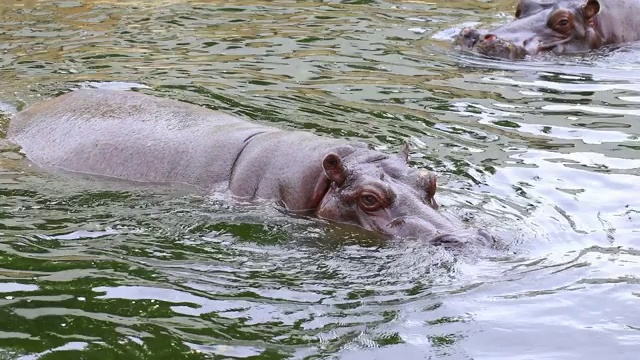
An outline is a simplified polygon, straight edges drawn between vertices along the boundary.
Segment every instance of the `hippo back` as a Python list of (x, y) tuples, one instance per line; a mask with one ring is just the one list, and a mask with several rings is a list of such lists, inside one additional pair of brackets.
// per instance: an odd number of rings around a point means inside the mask
[(137, 92), (99, 89), (81, 89), (29, 107), (18, 114), (11, 124), (7, 137), (20, 145), (30, 160), (40, 165), (56, 167), (72, 171), (147, 182), (180, 182), (211, 189), (214, 185), (228, 181), (235, 161), (245, 145), (247, 139), (257, 134), (278, 130), (251, 123), (230, 115), (183, 102), (149, 96)]

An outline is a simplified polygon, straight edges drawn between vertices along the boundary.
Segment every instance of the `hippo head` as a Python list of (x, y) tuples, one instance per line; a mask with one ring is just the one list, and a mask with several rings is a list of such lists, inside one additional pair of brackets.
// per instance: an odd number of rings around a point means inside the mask
[(322, 163), (324, 174), (316, 186), (315, 197), (318, 202), (316, 209), (317, 216), (334, 222), (352, 224), (390, 237), (409, 238), (417, 238), (435, 244), (451, 244), (458, 245), (471, 242), (491, 244), (494, 239), (483, 230), (466, 230), (457, 219), (448, 217), (438, 211), (438, 205), (434, 198), (437, 186), (435, 176), (429, 171), (410, 168), (407, 163), (409, 149), (406, 143), (400, 154), (391, 156), (369, 149), (358, 149), (346, 155), (340, 155), (335, 152), (327, 153)]
[(528, 55), (535, 55), (539, 53), (552, 51), (557, 54), (582, 52), (602, 46), (602, 38), (596, 30), (596, 16), (600, 10), (600, 3), (596, 0), (553, 0), (549, 1), (531, 0), (520, 0), (517, 6), (514, 20), (507, 24), (491, 31), (485, 32), (470, 28), (463, 28), (454, 42), (463, 48), (472, 49), (481, 54), (493, 57), (512, 59), (521, 59)]

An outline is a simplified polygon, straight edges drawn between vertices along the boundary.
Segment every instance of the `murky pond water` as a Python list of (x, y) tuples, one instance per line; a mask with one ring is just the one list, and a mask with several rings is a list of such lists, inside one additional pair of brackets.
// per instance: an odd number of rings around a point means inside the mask
[(383, 243), (311, 220), (287, 217), (269, 204), (242, 206), (219, 197), (200, 197), (178, 187), (142, 186), (41, 172), (24, 166), (15, 150), (6, 146), (0, 158), (0, 359), (170, 359), (190, 358), (315, 359), (635, 359), (640, 348), (640, 197), (640, 119), (640, 45), (581, 56), (547, 57), (516, 62), (488, 60), (454, 51), (447, 39), (465, 24), (506, 21), (513, 10), (513, 1), (226, 1), (4, 0), (0, 5), (0, 101), (19, 107), (76, 87), (108, 82), (107, 86), (147, 85), (146, 93), (188, 101), (287, 129), (304, 129), (330, 136), (362, 139), (383, 151), (396, 152), (406, 138), (412, 143), (411, 163), (437, 171), (441, 185), (438, 200), (445, 209), (501, 235), (509, 245), (506, 250), (473, 249), (461, 254), (410, 243)]

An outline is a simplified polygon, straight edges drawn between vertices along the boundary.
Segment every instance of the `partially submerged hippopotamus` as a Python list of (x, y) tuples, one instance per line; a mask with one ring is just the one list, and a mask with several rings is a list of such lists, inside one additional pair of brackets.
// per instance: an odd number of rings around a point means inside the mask
[(559, 54), (579, 53), (599, 48), (606, 45), (619, 44), (640, 40), (640, 0), (520, 0), (515, 11), (515, 20), (494, 30), (484, 32), (470, 28), (463, 28), (454, 41), (464, 49), (473, 49), (479, 53), (488, 56), (511, 59), (520, 59), (526, 56), (550, 51)]
[(273, 199), (283, 203), (287, 209), (297, 214), (312, 215), (335, 222), (351, 224), (389, 236), (420, 238), (435, 244), (474, 242), (491, 245), (493, 238), (483, 230), (464, 229), (459, 221), (440, 212), (434, 198), (436, 187), (436, 176), (425, 170), (417, 170), (407, 166), (408, 150), (407, 146), (397, 155), (389, 156), (360, 143), (322, 137), (301, 131), (286, 131), (252, 123), (230, 115), (183, 102), (156, 97), (132, 91), (93, 89), (81, 89), (29, 107), (16, 115), (10, 125), (7, 138), (19, 145), (30, 160), (40, 165), (55, 167), (77, 172), (144, 182), (169, 182), (190, 184), (209, 191), (227, 191), (246, 200)]

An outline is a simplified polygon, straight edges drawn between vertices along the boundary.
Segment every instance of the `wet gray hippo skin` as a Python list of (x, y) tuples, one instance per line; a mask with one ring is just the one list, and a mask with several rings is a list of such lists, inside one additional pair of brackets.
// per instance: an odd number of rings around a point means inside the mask
[(33, 163), (79, 172), (144, 182), (176, 182), (194, 185), (208, 191), (227, 191), (244, 199), (272, 199), (283, 202), (287, 209), (297, 214), (310, 215), (336, 222), (350, 224), (393, 237), (424, 239), (435, 244), (490, 243), (494, 240), (483, 230), (464, 228), (459, 221), (440, 212), (434, 199), (436, 180), (432, 173), (407, 167), (408, 147), (396, 155), (386, 155), (363, 144), (322, 137), (301, 131), (287, 131), (252, 123), (230, 115), (186, 103), (129, 91), (93, 89), (81, 89), (29, 107), (18, 114), (11, 123), (7, 138), (21, 146), (24, 153)]
[(521, 59), (528, 55), (534, 55), (544, 52), (553, 52), (557, 54), (567, 54), (584, 52), (608, 45), (619, 44), (640, 40), (640, 0), (552, 0), (548, 1), (532, 0), (520, 0), (515, 11), (515, 19), (509, 23), (490, 31), (483, 31), (471, 28), (464, 28), (454, 41), (464, 49), (471, 49), (488, 56), (510, 59)]

